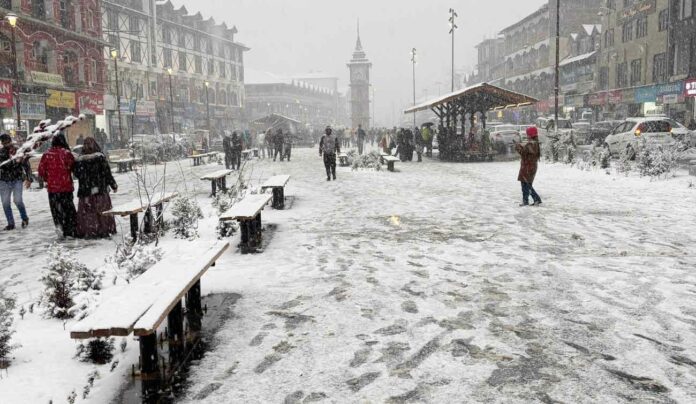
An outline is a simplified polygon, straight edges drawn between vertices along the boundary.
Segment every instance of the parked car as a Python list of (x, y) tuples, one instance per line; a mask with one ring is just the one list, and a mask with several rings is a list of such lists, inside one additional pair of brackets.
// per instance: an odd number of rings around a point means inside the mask
[(582, 121), (582, 120), (572, 124), (572, 126), (575, 131), (577, 141), (581, 144), (588, 144), (589, 142), (591, 125), (589, 121)]
[[(555, 129), (554, 118), (542, 118), (537, 118), (536, 125), (538, 132), (539, 143), (542, 144), (546, 143), (550, 137), (555, 137)], [(562, 135), (569, 134), (573, 135), (574, 133), (573, 127), (571, 121), (567, 119), (559, 119), (558, 130), (559, 141)]]
[(677, 121), (673, 119), (665, 117), (661, 117), (669, 122), (672, 127), (672, 135), (675, 140), (681, 142), (688, 147), (696, 146), (694, 132), (689, 130), (689, 129)]
[(608, 121), (603, 121), (597, 122), (590, 127), (590, 132), (589, 136), (588, 143), (595, 143), (600, 145), (603, 144), (607, 136), (619, 125), (623, 123), (623, 121), (613, 120)]
[(652, 118), (630, 118), (615, 128), (611, 134), (606, 137), (604, 145), (608, 148), (611, 155), (617, 156), (625, 152), (630, 159), (634, 159), (642, 139), (651, 144), (666, 146), (674, 145), (676, 142), (672, 135), (672, 126), (666, 118)]

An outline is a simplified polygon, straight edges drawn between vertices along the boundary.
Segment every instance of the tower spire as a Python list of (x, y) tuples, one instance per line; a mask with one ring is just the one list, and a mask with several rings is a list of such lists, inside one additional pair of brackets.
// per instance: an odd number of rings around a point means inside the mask
[(359, 17), (357, 20), (357, 39), (355, 52), (360, 52), (363, 50), (360, 37), (360, 28)]

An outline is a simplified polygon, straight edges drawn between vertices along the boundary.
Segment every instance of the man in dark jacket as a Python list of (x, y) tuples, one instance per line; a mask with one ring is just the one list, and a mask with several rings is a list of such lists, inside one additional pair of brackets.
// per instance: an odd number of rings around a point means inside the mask
[(336, 178), (336, 157), (337, 153), (340, 153), (340, 140), (332, 133), (332, 129), (330, 127), (326, 127), (325, 131), (325, 135), (321, 138), (319, 146), (319, 155), (324, 157), (323, 158), (327, 176), (327, 181), (330, 181), (332, 176), (334, 181)]
[(241, 169), (241, 157), (243, 146), (242, 139), (236, 131), (232, 133), (232, 137), (230, 143), (231, 143), (232, 157), (232, 169), (237, 170)]
[(363, 154), (364, 144), (367, 135), (361, 125), (358, 126), (357, 135), (357, 144), (359, 156)]
[(274, 157), (273, 161), (275, 162), (277, 157), (280, 155), (281, 162), (282, 161), (284, 161), (283, 147), (284, 145), (285, 139), (284, 141), (285, 136), (283, 134), (282, 129), (279, 129), (274, 137)]
[(46, 181), (50, 208), (54, 223), (58, 229), (62, 231), (64, 237), (76, 237), (76, 212), (73, 199), (73, 194), (74, 188), (72, 176), (72, 170), (75, 162), (75, 158), (71, 152), (64, 135), (62, 133), (53, 137), (50, 149), (42, 155), (38, 170), (38, 175)]
[(22, 221), (22, 228), (28, 226), (29, 221), (23, 201), (23, 190), (22, 185), (28, 188), (31, 182), (31, 173), (28, 160), (24, 158), (16, 159), (12, 159), (18, 149), (12, 144), (12, 138), (7, 134), (4, 133), (0, 135), (0, 142), (3, 146), (0, 150), (0, 196), (7, 221), (7, 225), (3, 230), (8, 231), (15, 229), (15, 223), (11, 206), (12, 199), (20, 214)]
[(225, 158), (225, 165), (226, 169), (230, 169), (232, 165), (233, 155), (231, 141), (230, 137), (228, 134), (224, 134), (223, 137), (222, 145)]

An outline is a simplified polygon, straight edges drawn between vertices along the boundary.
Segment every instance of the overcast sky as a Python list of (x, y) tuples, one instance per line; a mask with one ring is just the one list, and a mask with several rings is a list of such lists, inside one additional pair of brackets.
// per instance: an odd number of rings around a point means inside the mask
[(298, 75), (312, 71), (322, 71), (340, 78), (339, 87), (348, 87), (348, 71), (346, 65), (352, 55), (356, 39), (356, 23), (359, 18), (363, 46), (373, 64), (372, 83), (375, 88), (377, 125), (391, 125), (398, 123), (402, 108), (412, 103), (412, 71), (410, 61), (410, 50), (415, 47), (418, 53), (416, 80), (417, 97), (438, 96), (438, 86), (443, 94), (450, 89), (451, 42), (448, 33), (448, 11), (451, 6), (458, 12), (458, 29), (455, 41), (456, 53), (455, 62), (458, 69), (472, 70), (476, 63), (475, 45), (485, 37), (492, 37), (502, 29), (538, 9), (545, 0), (279, 0), (173, 0), (175, 6), (185, 5), (191, 14), (200, 10), (205, 17), (212, 15), (217, 22), (225, 22), (238, 28), (237, 40), (252, 48), (246, 53), (245, 66), (250, 68), (287, 76)]

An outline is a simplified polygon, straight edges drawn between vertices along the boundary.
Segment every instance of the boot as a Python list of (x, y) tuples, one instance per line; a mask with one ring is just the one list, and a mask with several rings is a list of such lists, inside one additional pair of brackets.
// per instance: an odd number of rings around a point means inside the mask
[(15, 225), (8, 225), (2, 230), (6, 231), (10, 231), (15, 230)]
[(21, 227), (23, 228), (23, 229), (27, 227), (28, 227), (29, 223), (29, 220), (27, 219), (23, 220), (22, 221)]

